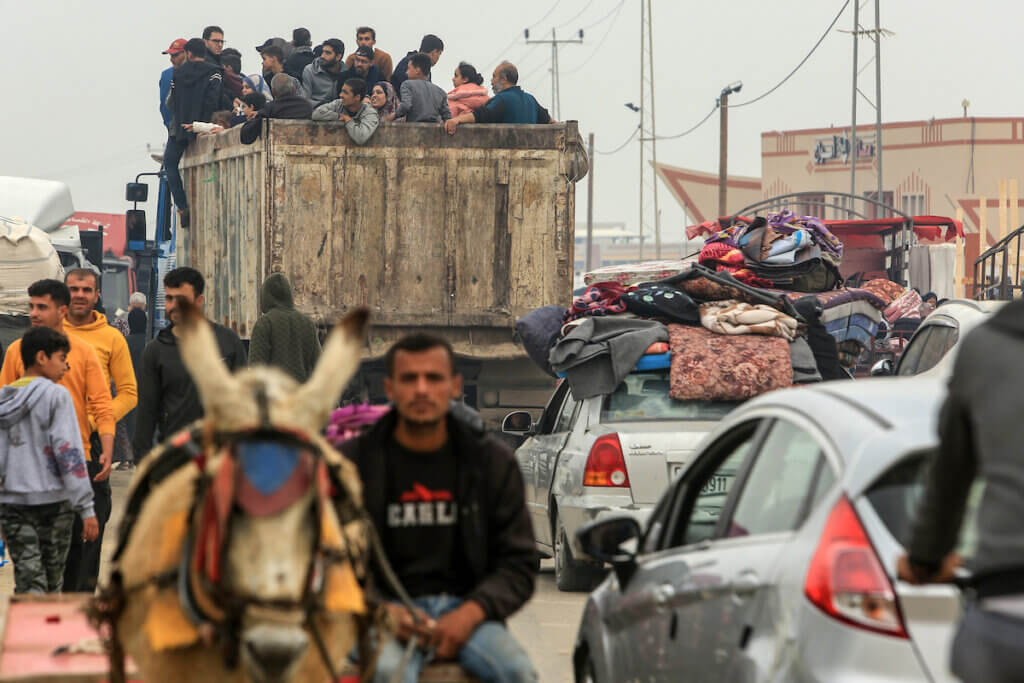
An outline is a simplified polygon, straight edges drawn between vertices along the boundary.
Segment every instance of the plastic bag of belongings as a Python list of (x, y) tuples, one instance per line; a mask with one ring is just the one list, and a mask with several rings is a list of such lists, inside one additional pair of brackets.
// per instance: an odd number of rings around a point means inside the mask
[(540, 307), (517, 322), (517, 333), (529, 355), (549, 374), (566, 377), (577, 399), (613, 392), (624, 377), (634, 370), (670, 369), (670, 397), (679, 400), (738, 401), (794, 384), (850, 377), (847, 371), (874, 341), (885, 309), (892, 304), (895, 284), (885, 280), (869, 282), (873, 288), (842, 288), (838, 272), (843, 246), (817, 219), (778, 215), (737, 225), (708, 239), (698, 263), (662, 261), (601, 268), (585, 275), (586, 290), (574, 300), (570, 310), (557, 306)]

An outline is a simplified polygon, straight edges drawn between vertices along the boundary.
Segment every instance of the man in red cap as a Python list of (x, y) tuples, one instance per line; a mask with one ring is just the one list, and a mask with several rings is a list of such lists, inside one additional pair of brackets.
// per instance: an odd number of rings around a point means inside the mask
[(160, 99), (159, 107), (165, 127), (169, 128), (171, 124), (172, 112), (166, 102), (170, 90), (173, 77), (174, 68), (182, 64), (186, 60), (185, 47), (187, 41), (183, 37), (174, 40), (167, 49), (162, 52), (170, 57), (171, 66), (164, 70), (161, 74), (159, 83)]

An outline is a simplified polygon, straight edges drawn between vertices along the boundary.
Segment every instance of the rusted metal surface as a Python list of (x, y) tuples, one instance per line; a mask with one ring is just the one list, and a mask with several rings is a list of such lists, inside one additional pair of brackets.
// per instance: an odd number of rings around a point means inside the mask
[(462, 126), (454, 137), (432, 124), (383, 125), (365, 146), (353, 145), (341, 125), (296, 121), (272, 121), (259, 142), (241, 146), (237, 130), (195, 141), (182, 161), (193, 213), (187, 251), (178, 260), (198, 267), (208, 277), (207, 314), (247, 336), (259, 315), (258, 288), (271, 272), (283, 272), (291, 281), (297, 308), (327, 323), (354, 306), (368, 305), (374, 313), (367, 356), (379, 356), (391, 341), (412, 328), (432, 328), (448, 337), (459, 353), (480, 358), (512, 358), (523, 354), (513, 339), (514, 319), (543, 304), (567, 304), (572, 291), (574, 184), (586, 174), (588, 163), (575, 122), (540, 126)]

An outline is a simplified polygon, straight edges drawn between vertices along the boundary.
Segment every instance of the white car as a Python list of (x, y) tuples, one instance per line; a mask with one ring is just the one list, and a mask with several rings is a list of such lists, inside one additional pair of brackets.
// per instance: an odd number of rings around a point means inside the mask
[(894, 367), (890, 360), (880, 361), (872, 370), (872, 376), (916, 376), (921, 375), (947, 377), (951, 374), (956, 353), (950, 353), (971, 330), (985, 320), (1006, 303), (1001, 301), (976, 301), (968, 299), (954, 299), (945, 303), (930, 314), (917, 329)]
[(589, 590), (606, 574), (602, 563), (578, 560), (570, 542), (577, 530), (589, 522), (609, 515), (628, 514), (642, 522), (671, 481), (690, 461), (700, 440), (738, 404), (730, 402), (678, 401), (669, 398), (669, 373), (667, 369), (632, 372), (611, 394), (576, 401), (566, 381), (559, 383), (537, 424), (523, 411), (506, 416), (502, 431), (527, 438), (515, 452), (525, 481), (527, 500), (540, 553), (555, 560), (556, 583), (561, 590)]

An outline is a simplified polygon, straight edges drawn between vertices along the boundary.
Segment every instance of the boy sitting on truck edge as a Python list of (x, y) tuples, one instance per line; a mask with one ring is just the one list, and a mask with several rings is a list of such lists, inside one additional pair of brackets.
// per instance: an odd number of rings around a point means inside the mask
[(451, 116), (447, 100), (447, 93), (442, 89), (428, 80), (432, 64), (429, 56), (418, 52), (409, 59), (407, 71), (407, 79), (402, 84), (400, 90), (400, 103), (395, 115), (396, 120), (405, 117), (406, 122), (412, 123), (421, 122), (430, 122), (435, 123), (448, 120)]
[(46, 326), (30, 328), (21, 338), (20, 353), (25, 369), (23, 377), (0, 389), (0, 519), (14, 565), (15, 593), (57, 593), (61, 590), (75, 512), (83, 517), (83, 539), (91, 541), (98, 536), (98, 527), (75, 408), (70, 395), (64, 387), (57, 384), (68, 369), (66, 357), (71, 347), (67, 337)]

